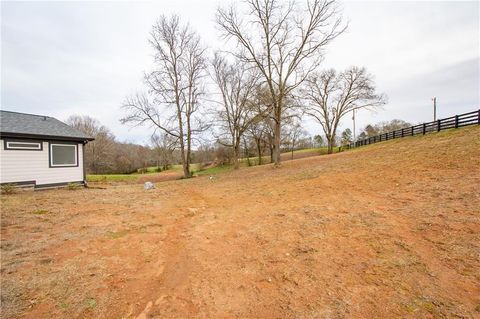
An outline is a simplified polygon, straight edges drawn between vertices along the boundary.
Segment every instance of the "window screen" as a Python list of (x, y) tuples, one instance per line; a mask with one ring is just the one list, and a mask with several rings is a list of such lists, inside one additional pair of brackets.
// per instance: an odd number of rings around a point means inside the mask
[(51, 166), (77, 166), (77, 157), (76, 153), (77, 149), (76, 145), (58, 144), (51, 144)]

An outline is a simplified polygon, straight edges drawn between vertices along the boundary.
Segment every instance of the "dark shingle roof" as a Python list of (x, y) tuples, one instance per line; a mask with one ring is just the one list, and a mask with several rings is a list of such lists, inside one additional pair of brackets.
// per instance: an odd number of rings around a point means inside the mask
[(67, 140), (93, 140), (93, 138), (88, 136), (76, 129), (52, 117), (22, 113), (1, 110), (0, 113), (0, 136), (17, 137), (42, 137), (57, 138)]

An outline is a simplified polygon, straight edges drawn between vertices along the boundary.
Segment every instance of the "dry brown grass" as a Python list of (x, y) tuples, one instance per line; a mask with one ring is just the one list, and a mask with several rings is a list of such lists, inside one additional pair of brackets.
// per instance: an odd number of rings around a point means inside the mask
[(480, 127), (470, 128), (382, 143), (335, 155), (289, 161), (274, 169), (270, 166), (246, 168), (222, 174), (215, 181), (205, 177), (159, 183), (154, 190), (144, 191), (141, 185), (109, 186), (105, 189), (59, 190), (20, 193), (2, 197), (1, 242), (2, 318), (134, 318), (213, 317), (377, 318), (474, 318), (480, 316), (480, 219), (480, 199), (478, 189), (480, 182)]

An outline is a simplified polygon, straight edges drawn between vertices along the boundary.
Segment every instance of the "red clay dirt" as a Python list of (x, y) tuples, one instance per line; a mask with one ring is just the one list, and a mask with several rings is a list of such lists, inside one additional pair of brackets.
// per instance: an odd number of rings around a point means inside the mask
[(338, 154), (288, 161), (276, 169), (269, 165), (246, 168), (215, 176), (157, 183), (154, 190), (146, 191), (139, 185), (110, 186), (106, 189), (53, 190), (2, 195), (1, 246), (2, 318), (400, 318), (480, 318), (480, 151), (479, 126), (459, 130), (381, 143)]

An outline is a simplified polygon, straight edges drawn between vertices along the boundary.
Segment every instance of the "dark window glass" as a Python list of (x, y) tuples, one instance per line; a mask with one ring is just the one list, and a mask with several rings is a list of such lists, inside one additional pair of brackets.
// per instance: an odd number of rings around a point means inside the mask
[(51, 154), (52, 166), (71, 165), (76, 165), (76, 146), (74, 145), (68, 145), (52, 144), (51, 147)]

